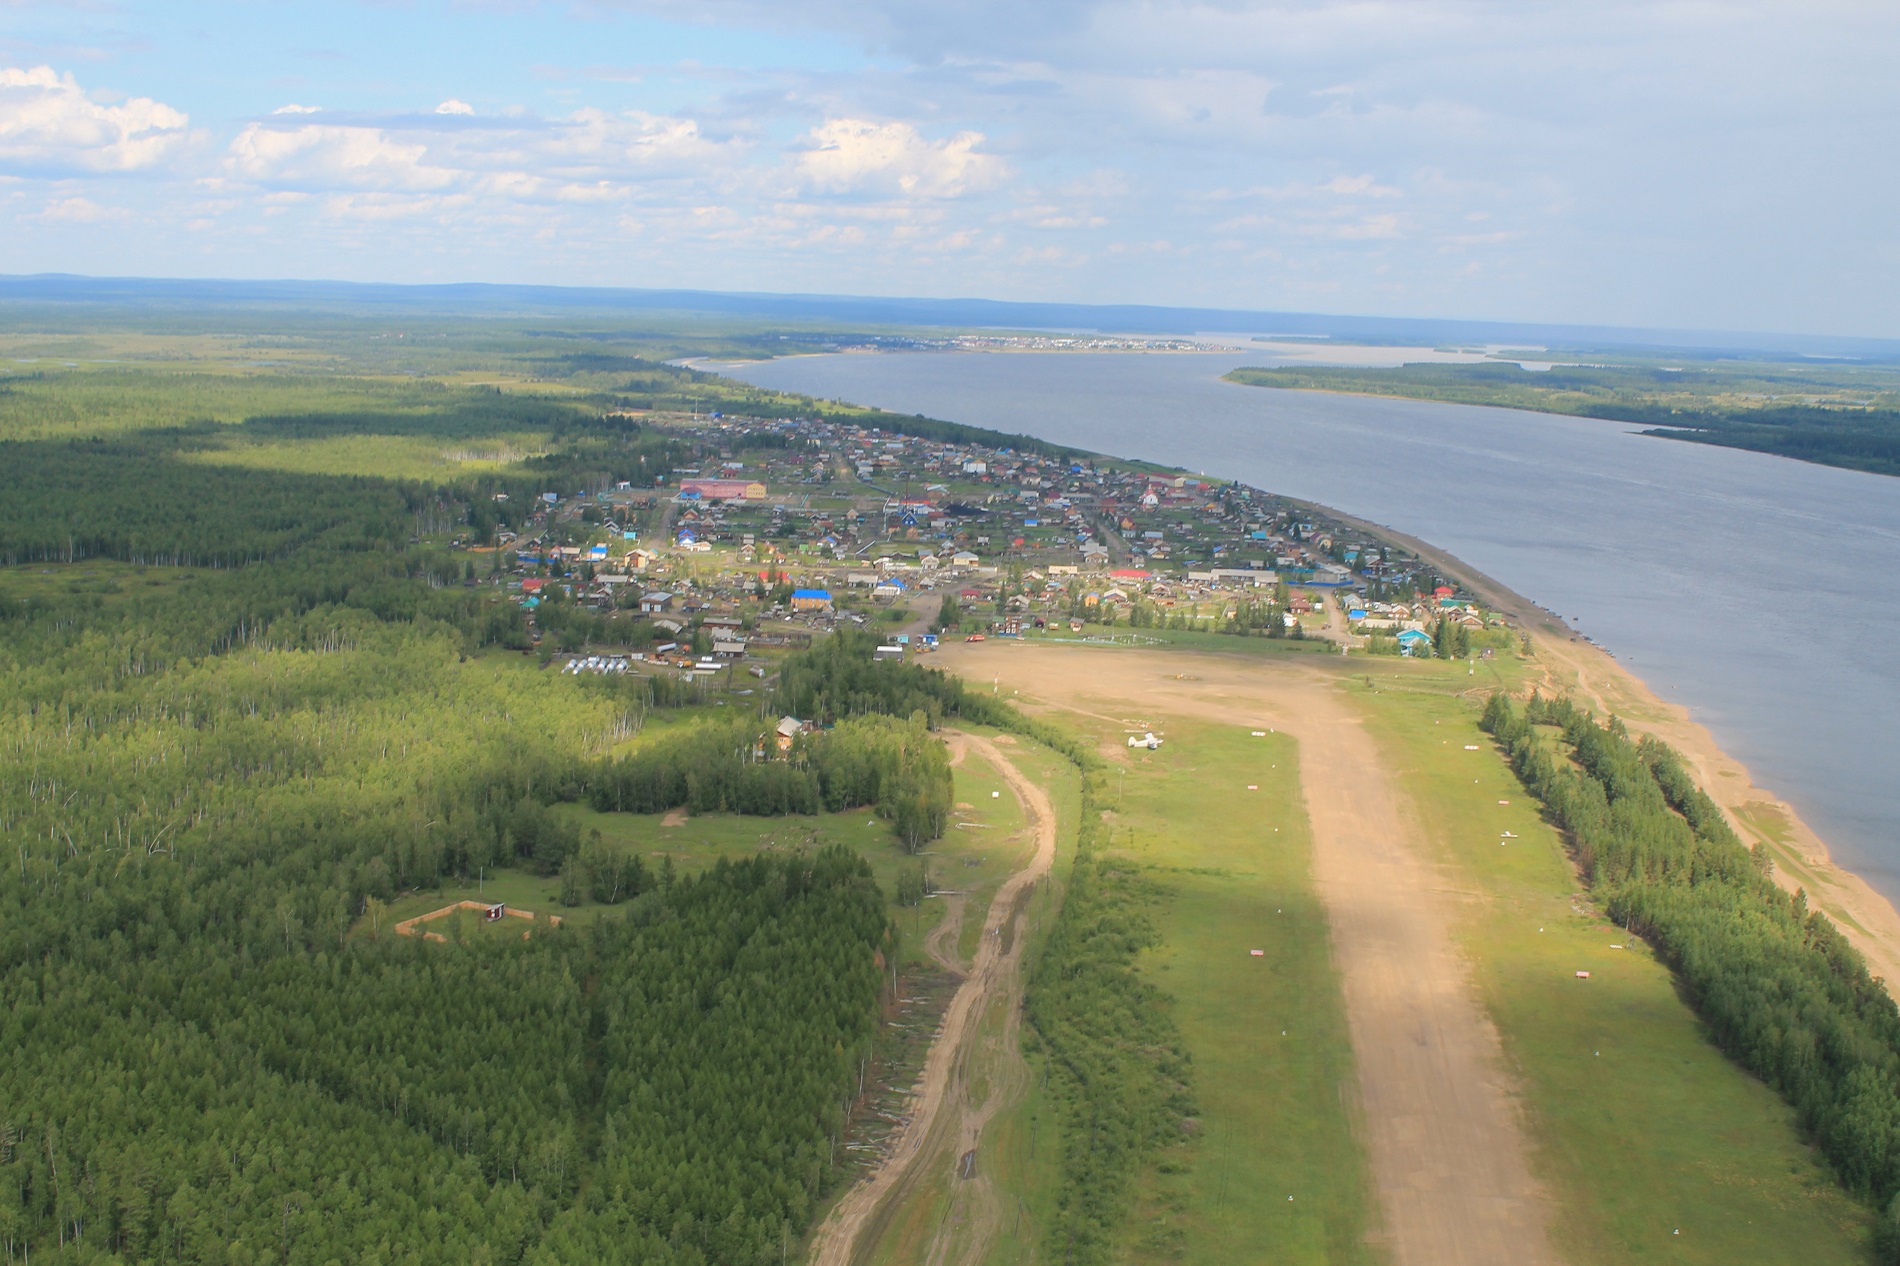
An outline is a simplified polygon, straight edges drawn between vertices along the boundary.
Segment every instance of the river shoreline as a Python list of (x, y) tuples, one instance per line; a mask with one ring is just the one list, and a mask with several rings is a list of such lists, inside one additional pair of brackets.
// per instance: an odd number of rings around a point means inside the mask
[(1891, 994), (1900, 978), (1900, 909), (1859, 875), (1836, 864), (1826, 844), (1787, 800), (1759, 785), (1747, 767), (1723, 750), (1710, 731), (1692, 718), (1685, 707), (1661, 699), (1647, 683), (1601, 647), (1581, 637), (1559, 617), (1429, 542), (1317, 503), (1301, 503), (1413, 552), (1460, 581), (1488, 607), (1509, 616), (1532, 637), (1533, 650), (1546, 672), (1546, 690), (1568, 693), (1600, 713), (1618, 715), (1633, 732), (1652, 734), (1681, 753), (1706, 792), (1721, 805), (1744, 843), (1765, 843), (1775, 860), (1775, 879), (1789, 890), (1805, 890), (1811, 906), (1828, 914), (1867, 961), (1870, 972), (1887, 983)]
[[(1840, 924), (1877, 976), (1900, 983), (1900, 871), (1886, 853), (1900, 798), (1880, 789), (1884, 763), (1870, 758), (1894, 727), (1884, 720), (1861, 724), (1862, 745), (1841, 752), (1831, 718), (1842, 708), (1870, 709), (1868, 717), (1900, 717), (1896, 674), (1883, 670), (1845, 690), (1838, 677), (1818, 678), (1804, 664), (1857, 662), (1838, 629), (1817, 640), (1782, 623), (1751, 630), (1745, 656), (1711, 644), (1706, 624), (1664, 636), (1680, 617), (1621, 597), (1633, 589), (1720, 611), (1746, 610), (1756, 588), (1727, 564), (1738, 542), (1754, 542), (1772, 524), (1775, 549), (1794, 549), (1858, 503), (1855, 474), (1815, 465), (1782, 476), (1783, 459), (1726, 449), (1689, 459), (1662, 451), (1634, 461), (1620, 447), (1624, 423), (1525, 413), (1550, 425), (1522, 428), (1509, 410), (1328, 393), (1271, 393), (1188, 375), (1116, 375), (1114, 365), (1203, 364), (1185, 354), (1167, 359), (1098, 357), (1089, 364), (1110, 367), (1110, 393), (1095, 372), (1079, 380), (1038, 373), (979, 374), (931, 372), (919, 377), (833, 373), (758, 374), (770, 386), (824, 398), (874, 400), (892, 412), (928, 414), (1100, 453), (1135, 450), (1190, 409), (1193, 425), (1148, 459), (1179, 469), (1205, 468), (1313, 506), (1435, 561), (1532, 634), (1548, 670), (1548, 686), (1676, 746), (1747, 842), (1766, 842), (1783, 884), (1799, 888)], [(1355, 501), (1383, 506), (1529, 576), (1573, 611), (1585, 611), (1627, 657), (1619, 661), (1554, 613), (1429, 542), (1333, 507), (1341, 498), (1342, 472), (1351, 472)], [(1756, 764), (1801, 793), (1812, 814), (1845, 834), (1842, 850), (1861, 870), (1846, 870), (1789, 799), (1766, 789), (1682, 706), (1670, 704), (1628, 667), (1637, 659), (1706, 713), (1711, 706)], [(1803, 580), (1807, 600), (1853, 600), (1858, 624), (1874, 623), (1891, 602), (1867, 602), (1859, 569), (1835, 564), (1829, 551)], [(780, 359), (812, 365), (945, 365), (952, 357), (806, 355)], [(1876, 555), (1900, 535), (1900, 520), (1861, 508)], [(1439, 489), (1488, 489), (1476, 512), (1443, 513)], [(1040, 355), (984, 359), (988, 366), (1061, 363), (1072, 358)], [(1701, 649), (1731, 667), (1730, 685), (1710, 679)], [(1243, 397), (1281, 396), (1276, 409), (1235, 408)], [(748, 382), (767, 362), (719, 367)], [(1309, 395), (1352, 406), (1318, 413), (1301, 399)], [(1657, 540), (1683, 541), (1687, 553), (1656, 555)], [(1561, 445), (1533, 437), (1568, 435)], [(1892, 898), (1863, 875), (1876, 874)]]

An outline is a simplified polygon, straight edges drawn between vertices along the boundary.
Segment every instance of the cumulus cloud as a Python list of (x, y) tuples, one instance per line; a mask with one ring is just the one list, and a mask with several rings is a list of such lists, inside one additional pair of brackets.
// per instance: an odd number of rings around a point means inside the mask
[(855, 118), (833, 118), (812, 129), (807, 136), (808, 145), (797, 157), (798, 174), (809, 189), (831, 193), (870, 191), (929, 198), (953, 198), (994, 187), (1008, 175), (1008, 167), (1001, 158), (976, 150), (985, 138), (981, 133), (966, 130), (940, 142), (927, 139), (912, 125), (902, 122), (881, 123)]
[(82, 196), (71, 196), (55, 199), (47, 204), (40, 213), (38, 218), (52, 223), (69, 224), (93, 224), (128, 218), (127, 213), (121, 208), (105, 206)]
[(85, 92), (70, 73), (62, 75), (45, 65), (28, 69), (0, 67), (0, 168), (31, 173), (127, 173), (155, 167), (189, 140), (188, 115), (151, 98), (137, 97), (118, 104), (100, 104)]
[[(634, 186), (684, 177), (713, 182), (734, 170), (750, 143), (737, 138), (709, 139), (693, 119), (634, 111), (615, 113), (587, 107), (560, 119), (479, 116), (452, 100), (433, 113), (457, 116), (452, 127), (412, 116), (385, 122), (252, 122), (231, 142), (223, 168), (225, 179), (281, 191), (402, 194), (467, 192), (502, 201), (596, 203), (626, 198)], [(388, 212), (382, 205), (357, 199), (346, 204), (352, 214)]]
[[(671, 61), (615, 68), (546, 65), (554, 45), (512, 48), (520, 28), (488, 20), (509, 5), (465, 5), (471, 48), (490, 40), (482, 78), (432, 82), (406, 113), (355, 114), (374, 94), (359, 79), (310, 77), (256, 40), (259, 68), (322, 100), (218, 125), (219, 151), (189, 145), (186, 124), (141, 126), (132, 114), (168, 108), (85, 91), (43, 69), (0, 80), (0, 211), (76, 196), (110, 207), (88, 172), (179, 173), (176, 221), (243, 227), (223, 244), (271, 240), (330, 268), (308, 223), (381, 220), (379, 263), (401, 276), (432, 251), (567, 279), (782, 288), (867, 288), (1288, 306), (1325, 293), (1340, 307), (1635, 320), (1849, 320), (1853, 312), (1893, 314), (1899, 287), (1890, 223), (1900, 168), (1868, 159), (1900, 125), (1900, 83), (1887, 63), (1900, 34), (1900, 5), (1850, 0), (1599, 1), (1583, 25), (1561, 0), (747, 0), (586, 0), (582, 10), (542, 5), (544, 20), (607, 31), (618, 7), (698, 25)], [(157, 180), (142, 186), (141, 225), (161, 225)], [(495, 115), (468, 99), (562, 102)], [(1838, 289), (1860, 299), (1817, 306)], [(52, 121), (22, 123), (27, 104)]]
[(320, 191), (349, 190), (404, 191), (437, 190), (456, 183), (456, 172), (427, 162), (425, 145), (399, 142), (376, 127), (306, 124), (290, 130), (254, 123), (246, 127), (230, 146), (228, 168), (233, 177), (269, 187)]
[(545, 129), (518, 137), (521, 160), (550, 164), (570, 176), (639, 178), (669, 171), (695, 170), (703, 173), (720, 169), (738, 160), (751, 145), (737, 136), (718, 140), (706, 136), (695, 119), (635, 110), (619, 113), (584, 107)]

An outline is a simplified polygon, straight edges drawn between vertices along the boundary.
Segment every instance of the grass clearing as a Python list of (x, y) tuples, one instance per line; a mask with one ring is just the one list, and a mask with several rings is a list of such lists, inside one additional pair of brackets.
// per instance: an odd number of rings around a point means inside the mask
[(16, 603), (24, 601), (92, 597), (102, 605), (134, 599), (195, 580), (203, 569), (126, 563), (105, 559), (90, 559), (75, 563), (32, 563), (0, 567), (0, 602)]
[[(889, 899), (900, 870), (921, 860), (929, 865), (935, 885), (965, 894), (966, 930), (959, 952), (972, 955), (990, 899), (1004, 878), (1020, 866), (1029, 849), (1021, 807), (986, 761), (974, 753), (955, 769), (956, 820), (982, 829), (952, 829), (916, 858), (903, 853), (889, 827), (868, 808), (814, 816), (769, 818), (722, 814), (688, 817), (678, 826), (664, 826), (667, 815), (600, 813), (581, 803), (555, 804), (551, 811), (574, 825), (585, 841), (598, 831), (601, 843), (639, 856), (656, 872), (668, 858), (682, 876), (765, 849), (818, 848), (843, 843), (865, 858)], [(407, 893), (388, 903), (375, 921), (383, 936), (397, 923), (461, 900), (498, 901), (582, 925), (623, 908), (587, 900), (571, 907), (560, 904), (561, 879), (510, 866), (462, 881), (452, 877), (434, 890)], [(1031, 776), (1067, 796), (1071, 842), (1077, 785), (1071, 766), (1055, 754), (1025, 742), (1010, 753)], [(887, 906), (903, 940), (903, 967), (926, 964), (921, 939), (942, 917), (943, 897), (933, 895), (917, 907)], [(372, 934), (370, 915), (355, 920), (353, 935)], [(430, 923), (429, 931), (445, 932), (458, 916)], [(528, 925), (511, 920), (506, 926), (518, 933)], [(668, 714), (664, 723), (686, 723)], [(467, 921), (480, 925), (483, 921), (472, 913)]]
[(1022, 635), (1029, 641), (1114, 638), (1133, 646), (1205, 651), (1240, 655), (1337, 654), (1336, 646), (1315, 636), (1301, 639), (1223, 634), (1212, 631), (1134, 627), (1124, 624), (1110, 626), (1087, 622), (1079, 633), (1072, 632), (1058, 619), (1047, 632), (1033, 631)]
[(1368, 691), (1354, 682), (1354, 692), (1419, 815), (1426, 839), (1455, 877), (1446, 887), (1468, 893), (1454, 913), (1454, 925), (1524, 1093), (1540, 1175), (1557, 1204), (1556, 1243), (1571, 1263), (1798, 1261), (1814, 1265), (1868, 1261), (1868, 1212), (1844, 1195), (1797, 1131), (1790, 1107), (1710, 1045), (1663, 964), (1592, 909), (1561, 842), (1477, 724), (1477, 703), (1424, 689)]
[(427, 436), (348, 433), (314, 439), (283, 439), (258, 444), (232, 439), (223, 446), (184, 453), (186, 459), (201, 463), (313, 475), (358, 476), (426, 482), (439, 481), (473, 471), (507, 470), (546, 451), (546, 435), (525, 433), (463, 440)]
[(1244, 1261), (1347, 1263), (1374, 1260), (1364, 1241), (1373, 1200), (1349, 1107), (1353, 1060), (1324, 913), (1311, 881), (1311, 840), (1300, 796), (1297, 746), (1284, 734), (1255, 739), (1244, 729), (1176, 719), (1169, 724), (1167, 747), (1134, 753), (1118, 779), (1121, 804), (1113, 819), (1116, 847), (1144, 862), (1169, 894), (1155, 913), (1163, 944), (1144, 959), (1144, 968), (1175, 999), (1175, 1017), (1194, 1060), (1194, 1091), (1201, 1114), (1198, 1140), (1185, 1167), (1166, 1153), (1158, 1171), (1147, 1176), (1130, 1227), (1130, 1261)]
[(474, 911), (465, 911), (417, 926), (417, 932), (426, 931), (445, 935), (451, 939), (481, 937), (519, 938), (523, 931), (548, 927), (548, 916), (558, 916), (566, 923), (585, 924), (613, 909), (600, 904), (569, 908), (559, 905), (560, 877), (543, 878), (523, 869), (491, 870), (464, 883), (452, 878), (436, 890), (405, 893), (387, 903), (379, 913), (359, 915), (352, 926), (352, 936), (386, 938), (395, 936), (394, 925), (464, 900), (504, 903), (513, 908), (535, 912), (534, 923), (512, 918), (491, 924)]

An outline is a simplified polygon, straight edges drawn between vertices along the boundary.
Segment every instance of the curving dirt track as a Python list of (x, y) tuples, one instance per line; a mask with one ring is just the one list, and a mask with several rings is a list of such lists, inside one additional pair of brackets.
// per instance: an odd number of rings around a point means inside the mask
[(963, 976), (969, 968), (957, 954), (957, 943), (961, 935), (966, 898), (961, 895), (943, 896), (944, 912), (938, 923), (924, 938), (922, 948), (927, 956), (941, 968), (955, 975)]
[[(1010, 1077), (1009, 1067), (1022, 1065), (1015, 1035), (1024, 985), (1021, 970), (1022, 938), (1011, 925), (1021, 917), (1024, 895), (1051, 870), (1056, 850), (1056, 816), (1046, 792), (1024, 776), (994, 742), (956, 731), (949, 735), (958, 760), (967, 749), (977, 751), (1001, 774), (1021, 804), (1036, 844), (1029, 861), (1001, 884), (990, 905), (975, 958), (946, 1011), (940, 1033), (930, 1051), (908, 1121), (880, 1168), (845, 1194), (814, 1233), (806, 1259), (814, 1266), (851, 1266), (869, 1259), (892, 1208), (926, 1176), (934, 1159), (952, 1163), (978, 1145), (983, 1127), (1026, 1086), (1026, 1071)], [(959, 1185), (958, 1202), (969, 1205), (958, 1226), (959, 1261), (979, 1261), (1000, 1224), (997, 1197), (986, 1178)], [(977, 1054), (982, 1021), (995, 1007), (1003, 1010), (1003, 1032), (984, 1041), (987, 1092), (980, 1103), (970, 1099), (969, 1070)], [(947, 967), (954, 964), (954, 934), (944, 944), (933, 931), (931, 956)], [(932, 1262), (945, 1261), (951, 1245), (941, 1228), (927, 1255)]]
[(1416, 848), (1409, 808), (1392, 784), (1373, 738), (1336, 686), (1336, 670), (1314, 664), (1168, 651), (1074, 650), (1028, 643), (957, 649), (945, 665), (978, 677), (1009, 678), (1026, 701), (1112, 721), (1133, 706), (1144, 716), (1172, 715), (1246, 726), (1269, 724), (1299, 739), (1301, 781), (1313, 834), (1315, 883), (1327, 910), (1353, 1045), (1366, 1151), (1383, 1219), (1379, 1237), (1396, 1266), (1546, 1266), (1558, 1260), (1548, 1244), (1546, 1199), (1531, 1174), (1527, 1146), (1498, 1038), (1449, 933), (1447, 884)]

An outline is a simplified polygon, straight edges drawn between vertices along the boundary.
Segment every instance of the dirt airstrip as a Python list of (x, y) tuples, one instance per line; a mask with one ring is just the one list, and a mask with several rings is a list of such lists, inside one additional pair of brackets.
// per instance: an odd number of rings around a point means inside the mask
[(1416, 845), (1410, 810), (1389, 781), (1371, 736), (1336, 687), (1336, 675), (1309, 660), (1248, 658), (1160, 650), (1123, 651), (995, 642), (952, 648), (941, 657), (946, 668), (1020, 692), (1019, 702), (1097, 716), (1162, 715), (1283, 730), (1300, 741), (1302, 785), (1313, 832), (1315, 880), (1329, 917), (1354, 1051), (1366, 1146), (1384, 1226), (1380, 1234), (1397, 1266), (1533, 1266), (1556, 1261), (1547, 1239), (1548, 1206), (1530, 1171), (1518, 1107), (1495, 1033), (1449, 935), (1445, 883)]

